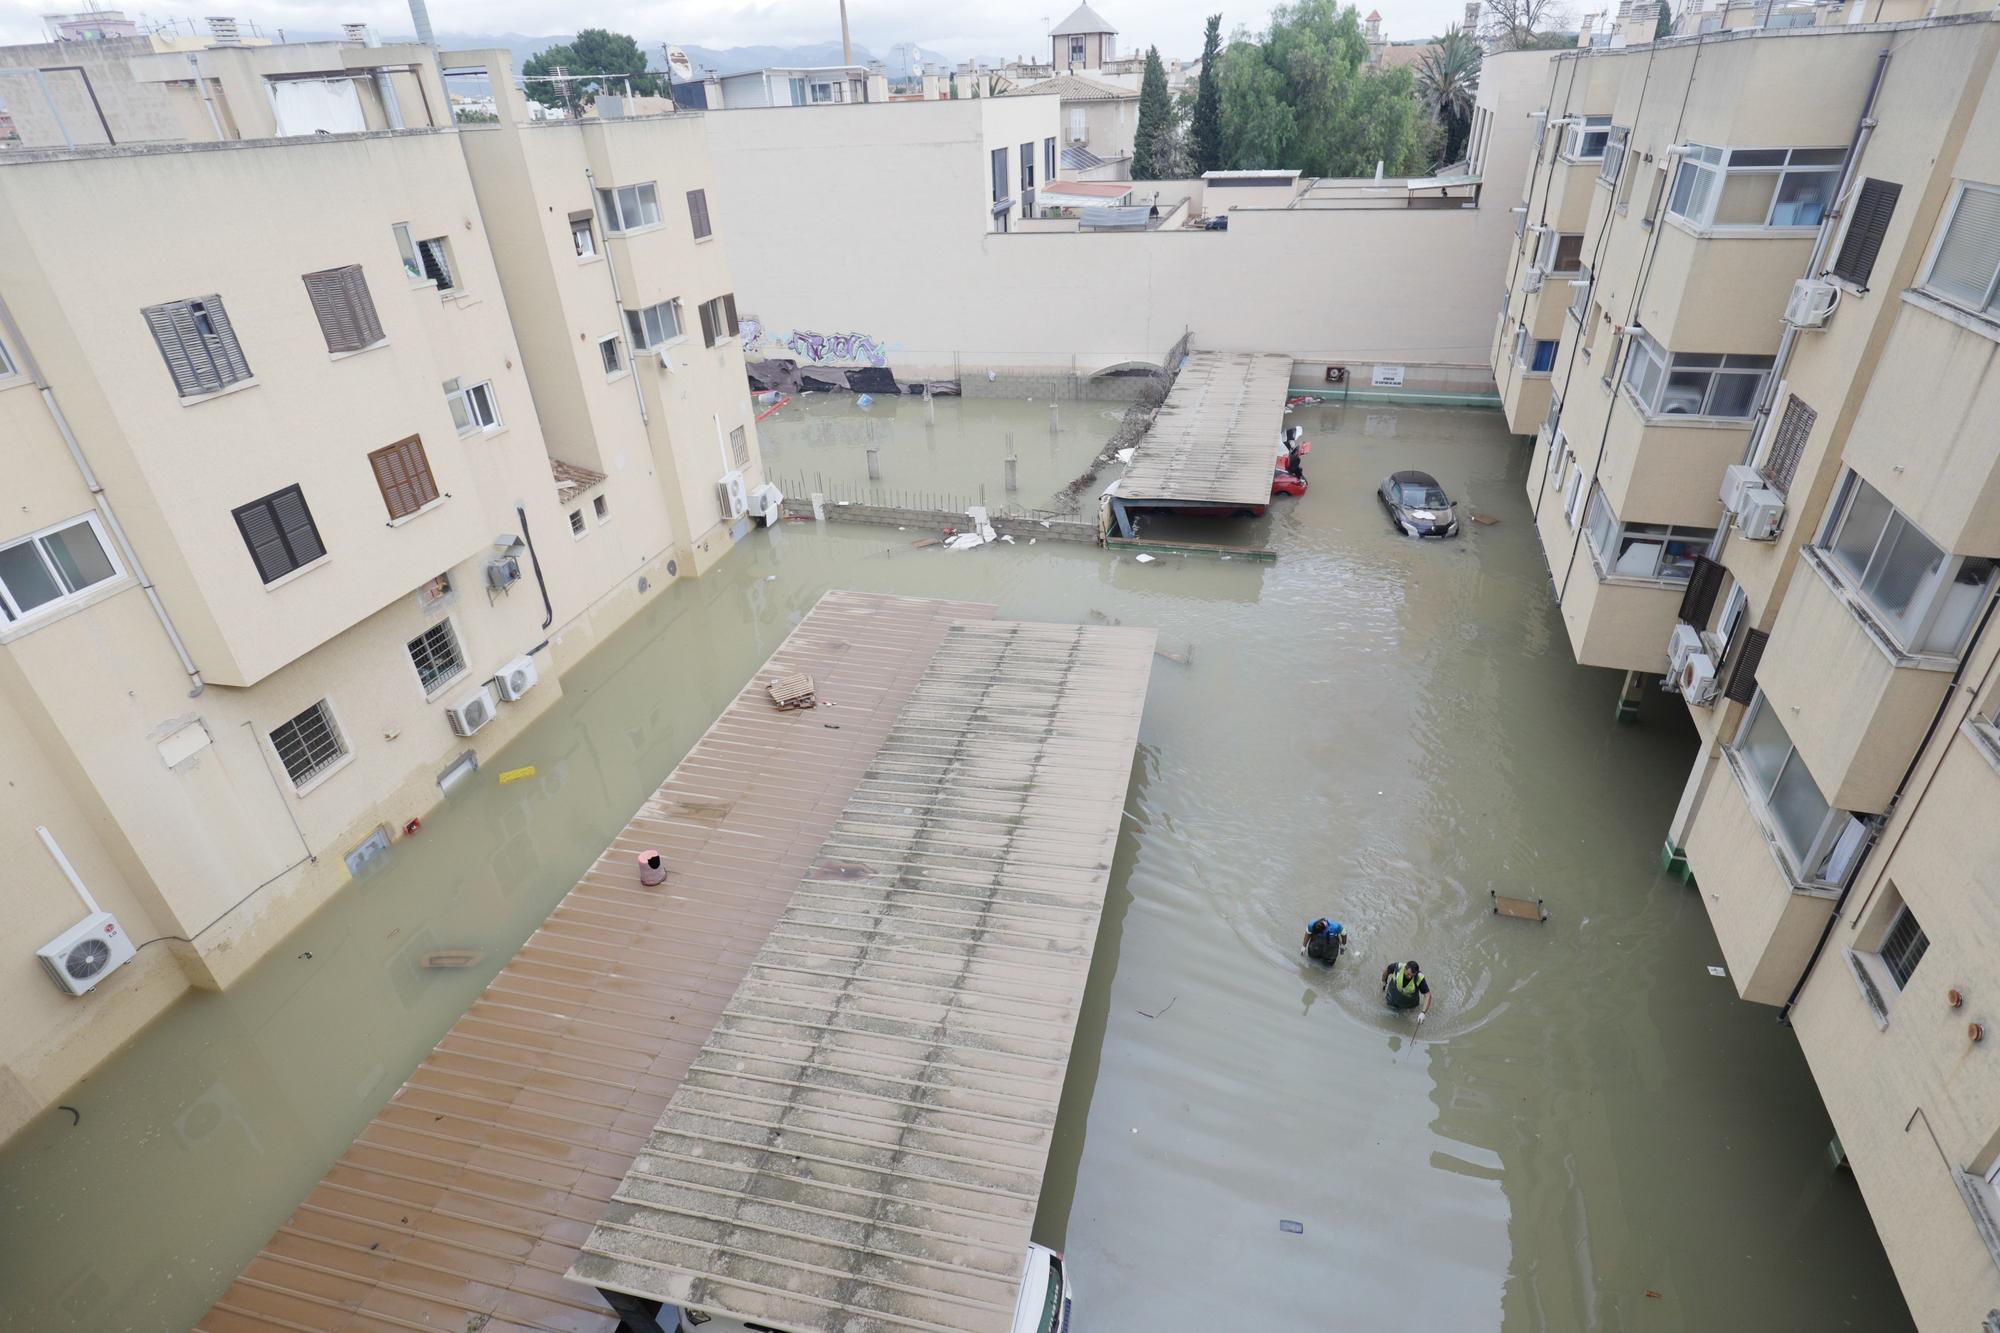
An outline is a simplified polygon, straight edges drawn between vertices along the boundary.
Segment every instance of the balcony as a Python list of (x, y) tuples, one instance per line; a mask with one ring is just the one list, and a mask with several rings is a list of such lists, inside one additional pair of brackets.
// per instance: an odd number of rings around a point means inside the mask
[(1568, 525), (1562, 513), (1562, 496), (1552, 492), (1543, 505), (1540, 521), (1545, 550), (1556, 585), (1562, 590), (1561, 613), (1576, 661), (1584, 665), (1661, 674), (1667, 670), (1666, 643), (1686, 587), (1684, 582), (1603, 574), (1590, 541)]
[(1783, 863), (1773, 834), (1752, 802), (1737, 756), (1728, 750), (1717, 763), (1687, 838), (1686, 854), (1733, 981), (1744, 999), (1771, 1005), (1783, 1004), (1802, 973), (1833, 908), (1835, 895), (1822, 889), (1797, 887)]
[(1548, 373), (1534, 374), (1524, 369), (1512, 356), (1512, 348), (1503, 348), (1499, 375), (1503, 405), (1509, 430), (1520, 435), (1533, 435), (1546, 419), (1551, 401), (1551, 381)]
[(1792, 287), (1811, 255), (1812, 234), (1784, 230), (1745, 234), (1698, 233), (1670, 215), (1657, 224), (1658, 239), (1639, 320), (1662, 346), (1720, 352), (1767, 354), (1775, 351), (1781, 332), (1780, 318)]
[(1749, 422), (1663, 415), (1648, 416), (1631, 391), (1622, 387), (1616, 392), (1599, 480), (1618, 514), (1642, 514), (1654, 522), (1713, 527), (1721, 518), (1718, 490), (1726, 468), (1742, 461), (1750, 439)]

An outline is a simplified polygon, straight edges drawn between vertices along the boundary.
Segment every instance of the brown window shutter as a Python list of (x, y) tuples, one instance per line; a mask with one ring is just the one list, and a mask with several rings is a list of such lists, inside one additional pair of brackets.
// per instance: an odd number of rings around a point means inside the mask
[(1679, 620), (1699, 630), (1705, 630), (1711, 617), (1716, 599), (1722, 588), (1725, 572), (1722, 565), (1702, 555), (1697, 555), (1679, 611)]
[(1900, 184), (1869, 178), (1863, 181), (1851, 209), (1849, 225), (1838, 256), (1831, 270), (1834, 275), (1865, 289), (1882, 245), (1900, 193)]
[(439, 496), (419, 437), (412, 436), (368, 454), (370, 464), (392, 521), (411, 514)]
[(712, 229), (704, 190), (698, 189), (686, 192), (694, 237), (698, 239), (705, 238), (711, 234)]
[(1764, 631), (1751, 630), (1747, 632), (1743, 646), (1725, 692), (1726, 697), (1738, 703), (1749, 704), (1757, 689), (1756, 672), (1769, 637)]
[(721, 298), (726, 319), (726, 327), (728, 336), (733, 338), (739, 336), (740, 328), (733, 293), (728, 293)]
[(1769, 485), (1783, 494), (1788, 494), (1808, 438), (1817, 418), (1817, 411), (1795, 395), (1789, 395), (1786, 407), (1774, 432), (1772, 441), (1759, 473)]
[(716, 311), (715, 302), (703, 302), (699, 307), (703, 335), (705, 346), (714, 347), (717, 341), (716, 330)]

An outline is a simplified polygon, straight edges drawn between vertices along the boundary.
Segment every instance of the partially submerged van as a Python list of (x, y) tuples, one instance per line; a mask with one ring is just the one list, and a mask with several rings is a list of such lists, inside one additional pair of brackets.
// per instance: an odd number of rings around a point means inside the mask
[[(1072, 1297), (1062, 1256), (1047, 1247), (1030, 1242), (1025, 1259), (1018, 1298), (1010, 1333), (1069, 1333)], [(720, 1316), (711, 1316), (692, 1309), (682, 1309), (674, 1333), (785, 1333), (768, 1325)]]

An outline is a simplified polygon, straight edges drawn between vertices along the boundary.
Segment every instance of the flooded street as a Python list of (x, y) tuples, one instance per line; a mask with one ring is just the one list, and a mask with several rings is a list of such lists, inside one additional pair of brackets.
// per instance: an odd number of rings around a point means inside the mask
[[(0, 1327), (42, 1329), (179, 1329), (198, 1317), (823, 590), (836, 587), (992, 601), (1010, 618), (1149, 625), (1185, 663), (1157, 659), (1121, 844), (1036, 1233), (1072, 1261), (1079, 1333), (1409, 1327), (1430, 1330), (1908, 1329), (1910, 1321), (1855, 1185), (1826, 1164), (1830, 1128), (1792, 1035), (1706, 970), (1722, 960), (1695, 891), (1658, 873), (1659, 844), (1693, 755), (1693, 734), (1678, 700), (1650, 697), (1638, 724), (1613, 722), (1618, 676), (1571, 664), (1521, 491), (1527, 457), (1491, 412), (1357, 406), (1303, 409), (1311, 492), (1255, 523), (1221, 524), (1211, 539), (1276, 547), (1278, 563), (1129, 558), (1056, 542), (953, 552), (909, 547), (917, 532), (803, 524), (757, 533), (702, 581), (677, 583), (562, 684), (565, 698), (346, 892), (228, 994), (190, 996), (65, 1101), (0, 1153)], [(1046, 404), (939, 400), (935, 433), (909, 399), (868, 414), (832, 396), (765, 425), (773, 475), (864, 478), (866, 436), (881, 437), (886, 486), (999, 496), (1000, 440), (1018, 432), (1022, 504), (1037, 505), (1080, 470), (1115, 428), (1122, 404), (1068, 403), (1052, 446)], [(1423, 468), (1496, 524), (1421, 546), (1392, 531), (1371, 492), (1395, 468)], [(1390, 959), (1418, 958), (1436, 994), (1423, 1034), (1382, 1008), (1376, 981)], [(1298, 954), (1303, 923), (1322, 913), (1346, 922), (1355, 946), (1329, 974)], [(1546, 924), (1494, 917), (1492, 891), (1547, 900)], [(439, 973), (415, 961), (430, 948), (484, 949), (481, 967)], [(538, 777), (501, 788), (492, 775), (531, 763)]]

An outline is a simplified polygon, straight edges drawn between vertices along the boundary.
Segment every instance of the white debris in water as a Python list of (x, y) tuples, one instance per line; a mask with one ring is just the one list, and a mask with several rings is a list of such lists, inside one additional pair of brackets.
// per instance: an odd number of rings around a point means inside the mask
[(1724, 977), (1727, 975), (1724, 967), (1713, 965), (1709, 965), (1707, 968), (1708, 973), (1714, 977)]
[(1033, 546), (1037, 543), (1038, 539), (1031, 537), (1029, 545)]
[(1120, 463), (1130, 464), (1136, 452), (1136, 445), (1115, 450), (1115, 456)]
[(1011, 535), (1006, 535), (1002, 534), (999, 538), (1000, 541), (1012, 544), (1015, 542), (1015, 538)]
[(947, 539), (944, 544), (947, 549), (954, 550), (965, 550), (986, 544), (986, 539), (975, 532), (957, 534)]
[(1149, 563), (1154, 561), (1156, 557), (1152, 555), (1143, 553), (1136, 556), (1137, 563)]

